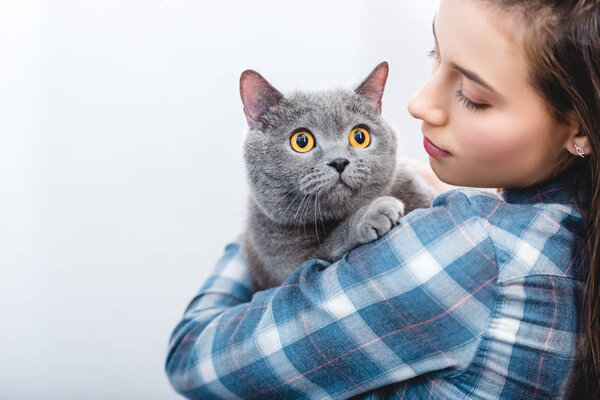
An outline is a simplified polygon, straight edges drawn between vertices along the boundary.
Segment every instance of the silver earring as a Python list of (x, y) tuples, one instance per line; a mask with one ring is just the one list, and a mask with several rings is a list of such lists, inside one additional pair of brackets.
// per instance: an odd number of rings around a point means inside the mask
[(585, 153), (583, 149), (576, 144), (574, 144), (574, 146), (578, 155), (582, 158), (585, 158)]

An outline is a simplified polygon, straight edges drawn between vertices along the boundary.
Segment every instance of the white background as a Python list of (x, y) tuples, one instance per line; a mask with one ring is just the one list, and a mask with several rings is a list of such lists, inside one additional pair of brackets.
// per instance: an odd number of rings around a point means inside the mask
[(179, 399), (169, 386), (163, 367), (168, 339), (187, 304), (222, 253), (225, 244), (241, 232), (245, 210), (246, 187), (241, 151), (245, 123), (238, 91), (239, 74), (248, 67), (257, 70), (282, 92), (356, 86), (382, 59), (390, 62), (390, 75), (383, 102), (383, 114), (398, 131), (400, 154), (426, 161), (419, 124), (406, 113), (406, 102), (428, 78), (430, 63), (425, 54), (432, 46), (431, 22), (439, 1), (361, 0), (244, 1), (72, 0), (0, 0), (0, 399)]

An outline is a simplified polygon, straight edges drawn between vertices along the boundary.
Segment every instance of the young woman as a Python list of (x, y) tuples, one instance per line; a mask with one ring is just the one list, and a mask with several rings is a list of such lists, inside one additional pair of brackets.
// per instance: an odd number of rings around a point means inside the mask
[(454, 190), (438, 196), (431, 208), (408, 213), (384, 238), (354, 250), (333, 265), (312, 259), (296, 270), (281, 287), (253, 294), (248, 270), (238, 244), (232, 244), (172, 335), (166, 368), (173, 387), (189, 398), (394, 398), (417, 399), (504, 398), (598, 398), (600, 354), (600, 180), (600, 0), (442, 0), (434, 22), (434, 65), (430, 79), (409, 104), (410, 114), (422, 120), (424, 143), (434, 173), (444, 182), (460, 186), (504, 188), (499, 196), (471, 189)]

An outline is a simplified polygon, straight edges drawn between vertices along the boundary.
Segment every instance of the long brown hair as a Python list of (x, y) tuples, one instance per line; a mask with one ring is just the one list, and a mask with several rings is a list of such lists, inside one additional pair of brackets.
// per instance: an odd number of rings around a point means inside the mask
[(582, 200), (579, 205), (584, 220), (586, 235), (586, 245), (582, 257), (587, 268), (585, 272), (585, 311), (582, 326), (583, 339), (578, 348), (578, 363), (571, 384), (570, 396), (574, 399), (600, 399), (600, 152), (600, 0), (487, 0), (488, 5), (513, 22), (507, 26), (523, 44), (530, 67), (530, 78), (532, 85), (546, 101), (551, 112), (558, 121), (566, 122), (574, 116), (579, 124), (580, 129), (578, 134), (587, 137), (591, 151), (583, 160), (565, 152), (566, 164), (577, 173), (576, 193), (583, 193)]

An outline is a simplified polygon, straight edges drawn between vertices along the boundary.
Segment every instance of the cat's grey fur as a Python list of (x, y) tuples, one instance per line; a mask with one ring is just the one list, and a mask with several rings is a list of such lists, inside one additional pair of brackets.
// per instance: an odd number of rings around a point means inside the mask
[[(393, 131), (380, 117), (382, 95), (389, 66), (385, 62), (380, 64), (356, 90), (334, 90), (316, 93), (298, 92), (285, 97), (256, 72), (247, 69), (240, 78), (240, 89), (245, 112), (250, 128), (245, 142), (244, 153), (250, 190), (248, 221), (242, 240), (258, 290), (278, 285), (297, 267), (309, 259), (318, 258), (332, 262), (359, 245), (375, 240), (387, 233), (403, 214), (414, 209), (430, 206), (435, 192), (408, 166), (396, 162), (396, 139)], [(315, 147), (307, 153), (298, 153), (290, 146), (290, 137), (299, 128), (305, 128), (315, 137)], [(354, 148), (349, 143), (348, 135), (356, 125), (367, 126), (372, 138), (367, 148)], [(350, 162), (341, 173), (329, 163), (336, 159), (346, 159)], [(337, 183), (340, 178), (345, 184)]]

